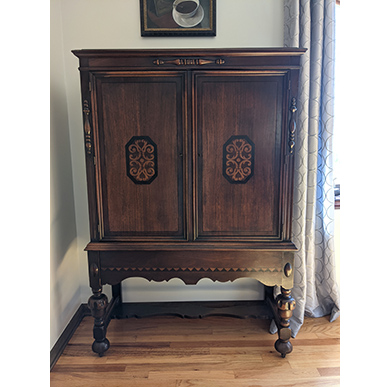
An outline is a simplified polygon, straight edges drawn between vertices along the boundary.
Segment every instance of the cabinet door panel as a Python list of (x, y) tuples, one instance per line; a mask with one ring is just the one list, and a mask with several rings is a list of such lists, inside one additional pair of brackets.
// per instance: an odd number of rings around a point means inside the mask
[(197, 238), (222, 238), (276, 239), (280, 238), (282, 225), (282, 174), (283, 146), (282, 125), (283, 117), (283, 89), (286, 85), (285, 74), (271, 75), (267, 73), (249, 74), (234, 72), (228, 74), (220, 73), (215, 75), (206, 72), (195, 75), (196, 99), (196, 136), (197, 141), (196, 160), (196, 181), (198, 192), (196, 206)]
[(103, 239), (144, 240), (179, 238), (184, 239), (186, 233), (183, 198), (184, 185), (183, 166), (186, 152), (183, 145), (183, 133), (186, 129), (183, 120), (185, 76), (179, 73), (152, 74), (138, 73), (117, 74), (96, 75), (96, 100), (99, 112), (98, 125), (100, 192), (101, 201), (100, 216), (104, 235)]

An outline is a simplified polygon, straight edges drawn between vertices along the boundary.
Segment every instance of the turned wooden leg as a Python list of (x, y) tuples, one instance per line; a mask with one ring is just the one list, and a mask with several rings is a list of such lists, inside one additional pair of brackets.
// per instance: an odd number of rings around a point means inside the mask
[(111, 345), (106, 337), (106, 327), (104, 322), (104, 318), (106, 309), (108, 302), (107, 296), (100, 291), (94, 293), (90, 298), (88, 303), (91, 313), (94, 318), (94, 324), (93, 333), (94, 341), (92, 345), (92, 350), (100, 356), (103, 356), (104, 352), (108, 350)]
[(122, 292), (121, 283), (114, 285), (112, 285), (112, 294), (113, 298), (118, 298), (118, 303), (119, 305), (122, 304)]
[(281, 294), (277, 296), (276, 301), (278, 310), (278, 314), (280, 318), (279, 323), (280, 325), (278, 330), (278, 334), (279, 338), (275, 343), (275, 349), (281, 354), (283, 358), (289, 353), (291, 353), (293, 348), (290, 340), (291, 336), (291, 332), (289, 319), (291, 318), (296, 305), (295, 301), (291, 295), (291, 289), (284, 289), (282, 286), (281, 290)]

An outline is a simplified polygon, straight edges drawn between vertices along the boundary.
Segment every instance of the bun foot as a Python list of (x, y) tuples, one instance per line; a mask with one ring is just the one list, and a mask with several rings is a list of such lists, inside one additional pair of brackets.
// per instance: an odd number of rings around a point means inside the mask
[(97, 341), (95, 340), (92, 345), (92, 350), (100, 356), (98, 357), (102, 357), (107, 350), (109, 349), (110, 345), (110, 343), (108, 339), (106, 338), (102, 341)]
[(275, 342), (275, 349), (280, 353), (281, 353), (282, 358), (285, 358), (287, 354), (291, 353), (293, 349), (293, 347), (290, 341), (286, 341), (279, 339)]

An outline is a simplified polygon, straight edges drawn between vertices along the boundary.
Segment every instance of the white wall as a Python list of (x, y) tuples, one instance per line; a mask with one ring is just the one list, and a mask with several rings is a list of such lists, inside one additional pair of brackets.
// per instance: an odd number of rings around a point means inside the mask
[[(52, 319), (51, 342), (52, 346), (81, 302), (86, 302), (91, 294), (88, 281), (86, 252), (82, 251), (89, 240), (88, 217), (79, 75), (77, 58), (71, 54), (71, 49), (94, 48), (169, 48), (274, 47), (283, 45), (283, 0), (218, 0), (217, 5), (217, 37), (140, 37), (140, 26), (139, 0), (51, 0), (52, 34), (51, 50), (52, 62), (52, 145), (52, 218), (51, 293)], [(132, 279), (124, 281), (124, 301), (235, 299), (261, 299), (263, 294), (263, 287), (254, 280), (244, 279), (229, 283), (213, 283), (206, 278), (195, 286), (186, 286), (177, 278), (167, 283), (151, 283), (142, 279)], [(106, 286), (105, 292), (109, 296), (110, 290)]]

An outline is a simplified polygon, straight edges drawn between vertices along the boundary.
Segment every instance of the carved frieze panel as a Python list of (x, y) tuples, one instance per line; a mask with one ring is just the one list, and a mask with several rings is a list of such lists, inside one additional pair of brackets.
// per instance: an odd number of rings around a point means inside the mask
[(248, 136), (242, 135), (238, 136), (233, 136), (223, 145), (223, 175), (230, 183), (237, 184), (244, 184), (253, 176), (254, 170), (254, 155), (255, 148), (254, 143), (250, 140)]
[(136, 184), (150, 184), (157, 176), (157, 145), (147, 136), (133, 136), (130, 141), (126, 145), (126, 154), (127, 176)]

